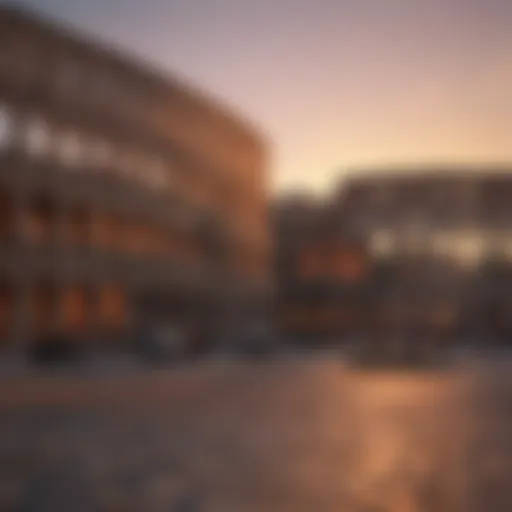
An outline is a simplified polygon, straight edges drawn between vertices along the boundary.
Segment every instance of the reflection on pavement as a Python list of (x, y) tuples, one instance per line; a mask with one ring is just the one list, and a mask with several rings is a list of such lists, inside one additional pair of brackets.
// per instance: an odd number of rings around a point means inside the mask
[[(149, 510), (228, 511), (466, 512), (511, 511), (512, 441), (509, 428), (512, 398), (508, 366), (502, 363), (499, 371), (489, 363), (484, 369), (439, 373), (362, 372), (345, 370), (339, 360), (275, 361), (263, 364), (215, 363), (185, 369), (104, 379), (67, 376), (33, 378), (33, 382), (11, 382), (10, 390), (25, 390), (13, 399), (13, 393), (0, 392), (0, 510), (12, 510), (24, 504), (26, 510), (69, 510), (78, 499), (88, 510), (111, 511)], [(26, 508), (36, 502), (40, 508)]]

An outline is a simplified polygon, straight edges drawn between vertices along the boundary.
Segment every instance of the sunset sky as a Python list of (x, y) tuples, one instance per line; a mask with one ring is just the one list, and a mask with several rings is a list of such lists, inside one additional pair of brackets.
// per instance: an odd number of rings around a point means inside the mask
[(110, 0), (24, 0), (24, 5), (31, 5), (117, 45), (134, 51), (168, 72), (176, 72), (238, 108), (265, 130), (273, 145), (273, 186), (277, 191), (303, 186), (319, 191), (325, 190), (345, 169), (399, 162), (440, 162), (512, 161), (512, 0)]

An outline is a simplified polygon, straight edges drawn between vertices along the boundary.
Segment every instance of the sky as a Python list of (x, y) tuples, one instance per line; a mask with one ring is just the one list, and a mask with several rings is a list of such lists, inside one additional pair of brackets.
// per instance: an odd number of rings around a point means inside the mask
[(272, 189), (281, 192), (301, 188), (320, 193), (329, 190), (345, 173), (394, 164), (512, 162), (512, 1), (506, 0), (120, 0), (26, 0), (21, 3), (37, 8), (123, 49), (130, 50), (170, 74), (176, 74), (209, 91), (258, 125), (270, 140)]

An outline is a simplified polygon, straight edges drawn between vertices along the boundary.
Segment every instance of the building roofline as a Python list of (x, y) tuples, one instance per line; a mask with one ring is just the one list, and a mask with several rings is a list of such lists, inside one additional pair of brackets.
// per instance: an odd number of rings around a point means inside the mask
[(266, 146), (266, 139), (260, 125), (236, 112), (237, 108), (229, 106), (218, 97), (185, 78), (178, 72), (167, 73), (155, 64), (153, 64), (135, 51), (101, 37), (83, 28), (73, 24), (68, 28), (61, 19), (53, 17), (43, 11), (21, 4), (6, 3), (0, 6), (0, 15), (9, 16), (16, 20), (50, 32), (57, 37), (61, 38), (111, 61), (115, 65), (121, 66), (138, 74), (144, 79), (148, 79), (164, 89), (174, 93), (191, 103), (218, 117), (232, 129), (237, 132), (257, 146)]
[(462, 163), (444, 163), (408, 164), (402, 163), (394, 165), (390, 164), (383, 166), (352, 168), (344, 172), (341, 182), (354, 183), (360, 181), (366, 182), (372, 180), (378, 181), (399, 180), (440, 179), (466, 179), (470, 177), (480, 178), (489, 176), (496, 177), (510, 177), (512, 180), (512, 159), (508, 162), (503, 161), (472, 163), (468, 164)]

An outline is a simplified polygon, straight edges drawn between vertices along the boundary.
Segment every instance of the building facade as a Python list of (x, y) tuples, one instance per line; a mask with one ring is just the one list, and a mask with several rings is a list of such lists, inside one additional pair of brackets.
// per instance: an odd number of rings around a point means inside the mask
[(360, 241), (345, 234), (333, 204), (305, 197), (293, 197), (280, 200), (274, 210), (274, 224), (276, 231), (276, 270), (278, 291), (275, 314), (279, 331), (299, 342), (315, 346), (339, 342), (341, 338), (354, 335), (368, 310), (366, 302), (366, 287), (372, 271), (371, 264)]
[[(469, 168), (378, 170), (370, 173), (358, 172), (345, 179), (336, 193), (309, 213), (308, 221), (287, 210), (301, 227), (301, 242), (292, 246), (280, 238), (280, 252), (288, 254), (288, 273), (294, 277), (280, 283), (281, 309), (296, 319), (295, 324), (305, 323), (316, 338), (326, 335), (344, 337), (362, 334), (380, 339), (392, 338), (405, 333), (410, 339), (451, 340), (467, 337), (491, 340), (512, 340), (512, 322), (508, 320), (512, 303), (512, 170), (504, 167)], [(290, 329), (300, 333), (308, 330), (301, 326)]]
[(48, 332), (61, 332), (83, 340), (123, 339), (136, 324), (172, 320), (188, 330), (219, 334), (254, 316), (266, 303), (270, 288), (269, 267), (270, 242), (267, 213), (267, 147), (260, 133), (202, 93), (137, 63), (133, 59), (30, 12), (5, 7), (0, 10), (0, 193), (2, 250), (0, 256), (0, 328), (4, 347), (19, 349)]

